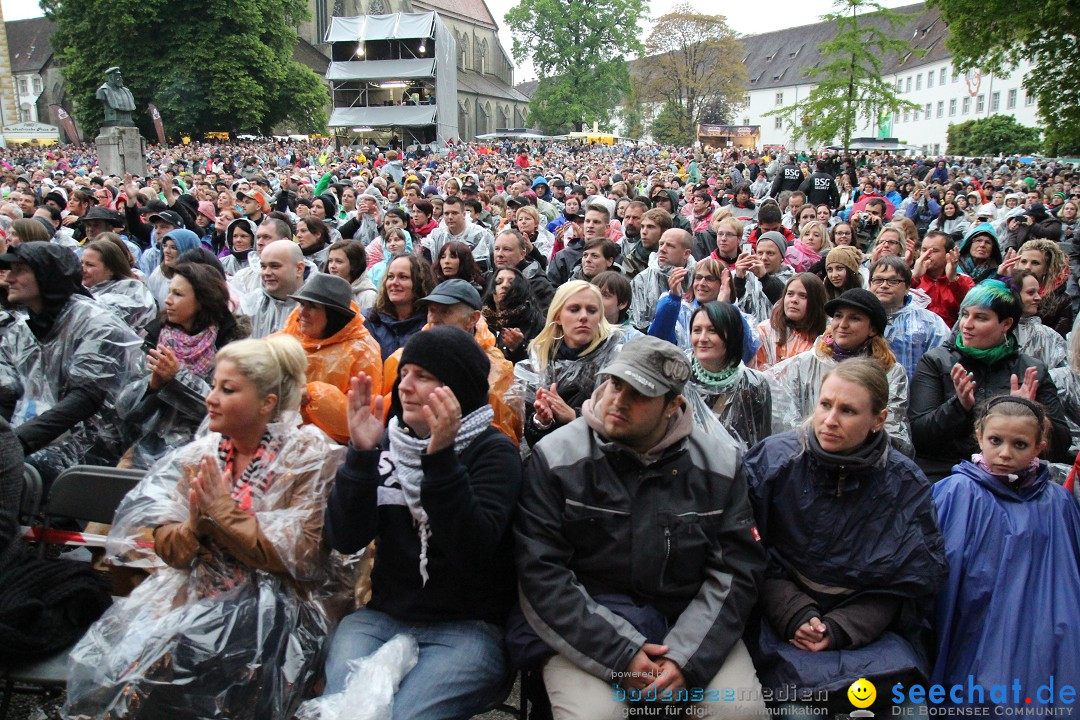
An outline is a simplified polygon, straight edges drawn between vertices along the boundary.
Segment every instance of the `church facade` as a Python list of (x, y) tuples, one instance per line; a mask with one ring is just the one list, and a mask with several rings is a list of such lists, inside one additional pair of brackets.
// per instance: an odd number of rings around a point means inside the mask
[(529, 99), (513, 87), (513, 62), (498, 38), (498, 26), (484, 0), (308, 0), (312, 19), (299, 28), (300, 39), (308, 56), (320, 55), (329, 61), (331, 47), (323, 42), (332, 17), (342, 17), (396, 13), (436, 12), (455, 38), (457, 47), (457, 94), (458, 136), (465, 142), (500, 128), (525, 127)]

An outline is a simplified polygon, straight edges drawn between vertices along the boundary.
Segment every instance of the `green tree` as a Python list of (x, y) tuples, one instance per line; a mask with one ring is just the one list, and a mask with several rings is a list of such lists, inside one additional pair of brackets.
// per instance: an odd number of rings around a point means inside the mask
[[(811, 145), (828, 144), (838, 139), (846, 149), (857, 127), (868, 123), (876, 127), (881, 117), (919, 106), (898, 96), (892, 83), (882, 77), (882, 65), (890, 58), (910, 52), (910, 45), (889, 32), (903, 21), (900, 15), (871, 0), (835, 0), (836, 11), (821, 17), (824, 22), (835, 22), (837, 30), (832, 39), (821, 43), (821, 64), (812, 68), (805, 68), (808, 82), (816, 84), (804, 101), (769, 112), (765, 116), (783, 116), (796, 141), (804, 140)], [(868, 16), (871, 11), (875, 15), (872, 22)]]
[(620, 112), (623, 130), (622, 134), (627, 137), (636, 139), (641, 137), (645, 131), (644, 107), (637, 87), (632, 84)]
[(103, 110), (94, 93), (104, 81), (104, 70), (113, 65), (120, 67), (136, 101), (135, 119), (146, 136), (153, 137), (146, 105), (152, 101), (160, 109), (167, 132), (173, 135), (218, 131), (270, 132), (278, 124), (300, 132), (319, 132), (325, 128), (330, 96), (319, 76), (291, 58), (297, 39), (296, 26), (309, 17), (305, 0), (201, 0), (196, 13), (189, 2), (178, 0), (40, 0), (47, 16), (58, 24), (51, 42), (65, 76), (78, 121), (91, 137), (103, 122)]
[(1074, 0), (929, 0), (928, 4), (937, 8), (950, 29), (946, 47), (953, 53), (952, 63), (961, 72), (976, 68), (1001, 74), (1014, 69), (1021, 59), (1028, 59), (1033, 67), (1024, 74), (1023, 86), (1037, 99), (1039, 117), (1042, 122), (1050, 152), (1063, 154), (1080, 152), (1080, 47), (1080, 13)]
[(742, 57), (742, 47), (723, 15), (707, 15), (696, 12), (691, 5), (684, 3), (674, 7), (672, 11), (658, 18), (645, 44), (646, 57), (635, 63), (635, 75), (640, 74), (641, 94), (646, 101), (662, 104), (668, 115), (663, 122), (673, 122), (676, 134), (692, 143), (706, 115), (729, 114), (731, 107), (741, 102), (746, 82), (746, 66), (736, 60)]
[(685, 146), (692, 145), (696, 136), (696, 129), (690, 129), (682, 125), (681, 108), (673, 101), (669, 101), (660, 110), (650, 124), (650, 132), (654, 141), (664, 145), (672, 145)]
[(947, 152), (952, 155), (974, 156), (1027, 154), (1038, 151), (1041, 146), (1040, 129), (1022, 126), (1012, 115), (995, 115), (991, 117), (971, 120), (955, 125), (950, 125), (947, 132)]
[(569, 129), (579, 130), (594, 123), (607, 124), (629, 87), (629, 73), (625, 57), (642, 51), (638, 35), (638, 22), (644, 17), (646, 0), (523, 0), (504, 16), (514, 35), (513, 54), (518, 63), (530, 58), (541, 80), (530, 103), (530, 120), (546, 132), (557, 132)]

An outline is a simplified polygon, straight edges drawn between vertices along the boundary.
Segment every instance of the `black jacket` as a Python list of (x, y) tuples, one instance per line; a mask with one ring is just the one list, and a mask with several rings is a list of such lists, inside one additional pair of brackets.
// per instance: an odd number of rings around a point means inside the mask
[(834, 210), (840, 205), (840, 195), (833, 176), (826, 173), (814, 172), (798, 188), (807, 196), (807, 203), (813, 206), (825, 204)]
[(407, 622), (480, 620), (503, 625), (514, 600), (515, 580), (510, 528), (521, 485), (521, 465), (516, 447), (502, 432), (489, 426), (458, 456), (451, 447), (433, 455), (423, 454), (421, 500), (429, 518), (428, 581), (423, 585), (419, 569), (420, 542), (415, 524), (393, 472), (394, 465), (389, 452), (389, 435), (385, 432), (379, 449), (359, 451), (350, 446), (344, 463), (339, 469), (327, 504), (324, 534), (330, 546), (341, 553), (355, 553), (375, 538), (377, 559), (373, 569), (371, 607)]
[(799, 167), (793, 163), (787, 163), (781, 167), (768, 193), (770, 197), (777, 197), (782, 191), (794, 191), (799, 189), (803, 182), (803, 176)]
[(600, 437), (582, 417), (540, 441), (527, 463), (516, 535), (522, 610), (533, 629), (548, 646), (595, 676), (611, 678), (613, 672), (623, 671), (645, 639), (630, 623), (599, 609), (595, 596), (614, 593), (627, 595), (662, 612), (671, 628), (664, 640), (691, 686), (710, 682), (741, 634), (756, 597), (765, 557), (761, 545), (754, 540), (753, 521), (736, 449), (722, 446), (698, 428), (663, 451), (655, 462), (645, 466), (637, 455)]
[(956, 349), (953, 339), (925, 353), (920, 360), (910, 383), (908, 414), (917, 461), (931, 481), (950, 475), (952, 466), (979, 451), (974, 432), (975, 411), (964, 409), (955, 396), (955, 389), (950, 374), (954, 365), (960, 363), (974, 378), (976, 404), (996, 395), (1009, 393), (1013, 374), (1021, 383), (1027, 367), (1036, 367), (1038, 383), (1036, 400), (1043, 405), (1053, 425), (1047, 455), (1052, 461), (1071, 462), (1069, 451), (1071, 437), (1057, 390), (1043, 363), (1017, 351), (992, 366), (973, 360)]

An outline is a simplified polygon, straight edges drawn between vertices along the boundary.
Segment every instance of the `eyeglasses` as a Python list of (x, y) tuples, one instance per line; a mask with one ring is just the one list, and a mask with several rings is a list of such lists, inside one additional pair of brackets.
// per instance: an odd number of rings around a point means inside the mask
[(695, 275), (695, 281), (700, 281), (708, 283), (715, 283), (720, 282), (720, 279), (714, 276), (710, 275)]
[(899, 278), (886, 278), (876, 277), (870, 280), (870, 285), (879, 287), (883, 285), (890, 288), (896, 287), (904, 283), (903, 279)]

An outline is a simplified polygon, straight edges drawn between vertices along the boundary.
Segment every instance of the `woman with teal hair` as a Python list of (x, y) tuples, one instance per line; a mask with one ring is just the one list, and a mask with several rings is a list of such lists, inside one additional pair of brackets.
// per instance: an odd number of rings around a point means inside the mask
[(1015, 330), (1022, 313), (1022, 301), (1009, 286), (999, 280), (987, 280), (971, 289), (961, 304), (958, 330), (954, 337), (923, 355), (911, 380), (908, 412), (917, 461), (932, 482), (950, 474), (952, 466), (978, 452), (974, 426), (976, 405), (996, 395), (1009, 394), (1038, 402), (1046, 409), (1051, 428), (1047, 457), (1052, 461), (1069, 462), (1070, 433), (1055, 385), (1043, 363), (1020, 352)]
[(390, 262), (398, 255), (413, 253), (412, 241), (409, 233), (401, 228), (395, 228), (387, 231), (384, 241), (384, 259), (372, 266), (369, 273), (372, 282), (376, 289), (380, 288)]

